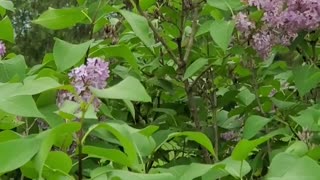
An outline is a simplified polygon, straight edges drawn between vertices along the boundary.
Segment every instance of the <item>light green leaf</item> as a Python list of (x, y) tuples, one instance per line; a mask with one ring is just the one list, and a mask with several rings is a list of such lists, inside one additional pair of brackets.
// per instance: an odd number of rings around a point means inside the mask
[(162, 145), (170, 139), (174, 138), (175, 137), (184, 136), (189, 140), (195, 141), (196, 142), (204, 147), (214, 156), (215, 156), (215, 153), (213, 147), (209, 138), (204, 134), (200, 132), (197, 132), (188, 131), (184, 132), (177, 132), (169, 134), (166, 139), (163, 139), (163, 140), (157, 147), (155, 151), (159, 149)]
[(13, 12), (14, 10), (14, 3), (13, 5), (12, 1), (8, 0), (0, 0), (0, 7), (4, 8), (5, 9), (9, 10)]
[(57, 172), (63, 172), (63, 174), (68, 174), (72, 167), (72, 161), (70, 157), (66, 154), (64, 152), (58, 151), (52, 151), (54, 152), (49, 152), (48, 156), (46, 160), (43, 174), (44, 177), (51, 178), (56, 175)]
[(320, 115), (320, 106), (319, 104), (307, 108), (307, 109), (300, 111), (298, 115), (296, 116), (290, 116), (295, 122), (299, 124), (302, 128), (307, 129), (311, 131), (319, 131), (320, 129), (319, 123)]
[(271, 121), (271, 119), (270, 118), (266, 118), (259, 116), (255, 115), (251, 115), (245, 122), (245, 124), (243, 132), (243, 138), (248, 139), (250, 139), (256, 135), (265, 125)]
[(215, 42), (222, 50), (226, 51), (230, 43), (235, 25), (236, 24), (232, 21), (218, 20), (216, 21), (215, 21), (211, 24), (211, 28), (210, 32), (211, 36)]
[(128, 159), (127, 155), (120, 151), (121, 150), (111, 149), (107, 149), (98, 147), (90, 146), (84, 146), (83, 148), (83, 152), (84, 154), (88, 154), (88, 156), (97, 158), (101, 158), (106, 160), (110, 160), (116, 163), (121, 164), (125, 166), (131, 166), (130, 160)]
[[(24, 78), (26, 74), (27, 66), (25, 62), (25, 60), (23, 56), (20, 55), (4, 61), (0, 61), (0, 74), (1, 74), (0, 78), (0, 82), (7, 82), (14, 78), (15, 77), (19, 78), (20, 80), (24, 79)], [(13, 93), (13, 91), (10, 92)], [(0, 30), (1, 32), (1, 27)]]
[(0, 23), (0, 40), (6, 40), (12, 43), (14, 43), (14, 29), (10, 20), (8, 16), (7, 16), (1, 20)]
[(208, 64), (208, 59), (202, 58), (200, 58), (198, 59), (191, 64), (187, 69), (184, 75), (183, 79), (185, 80), (192, 76), (206, 65)]
[(297, 141), (295, 142), (287, 148), (285, 152), (298, 156), (302, 157), (304, 155), (308, 152), (308, 148), (307, 144), (301, 141)]
[(294, 69), (293, 72), (293, 79), (300, 95), (301, 96), (303, 96), (307, 94), (311, 90), (317, 86), (320, 81), (320, 70), (317, 68), (313, 66), (309, 65), (304, 65), (306, 66), (300, 66)]
[(140, 174), (127, 171), (119, 170), (114, 170), (109, 174), (111, 174), (110, 177), (112, 179), (116, 179), (116, 177), (121, 179), (124, 180), (160, 180), (176, 180), (174, 176), (173, 175), (169, 173), (151, 174)]
[(237, 97), (241, 102), (243, 104), (246, 106), (250, 105), (256, 98), (254, 94), (250, 92), (250, 90), (248, 88), (244, 87), (244, 89), (243, 87), (241, 91), (237, 96)]
[(54, 60), (56, 64), (59, 71), (61, 72), (66, 70), (70, 68), (80, 62), (84, 57), (93, 40), (90, 40), (84, 43), (80, 44), (71, 44), (57, 38), (54, 46), (53, 51)]
[(193, 180), (205, 174), (213, 168), (213, 165), (206, 164), (192, 163), (188, 165), (180, 165), (172, 167), (171, 167), (168, 169), (161, 168), (157, 168), (156, 170), (161, 172), (162, 173), (170, 173), (175, 176), (177, 180)]
[(128, 47), (129, 46), (123, 45), (113, 45), (115, 46), (111, 46), (99, 47), (100, 48), (96, 51), (91, 53), (90, 56), (99, 56), (103, 55), (106, 58), (111, 58), (113, 57), (122, 58), (127, 61), (130, 66), (136, 71), (138, 71), (138, 65), (137, 60), (136, 58)]
[(298, 105), (298, 103), (294, 102), (282, 101), (275, 98), (271, 98), (271, 100), (275, 106), (281, 110), (287, 110), (292, 108)]
[(114, 99), (118, 99), (136, 101), (147, 102), (151, 102), (151, 98), (146, 91), (142, 84), (137, 79), (130, 76), (124, 79), (124, 80), (112, 87), (105, 89), (102, 90), (94, 88), (90, 88), (93, 93), (94, 94), (98, 97), (103, 98)]
[(240, 179), (244, 176), (250, 172), (251, 168), (248, 162), (247, 162), (243, 160), (242, 162), (237, 160), (235, 160), (230, 157), (221, 162), (221, 164), (225, 164), (225, 169), (229, 174), (238, 179)]
[(0, 100), (0, 109), (8, 113), (20, 116), (27, 117), (43, 117), (43, 116), (39, 111), (37, 108), (36, 104), (33, 99), (32, 96), (15, 96), (9, 98)]
[(135, 111), (134, 106), (132, 102), (128, 100), (123, 100), (125, 104), (129, 110), (131, 114), (133, 119), (135, 119)]
[[(82, 142), (80, 143), (84, 144), (85, 141), (89, 134), (94, 131), (102, 134), (111, 133), (118, 141), (123, 148), (127, 156), (130, 163), (130, 167), (134, 167), (138, 162), (138, 159), (136, 150), (135, 146), (132, 141), (129, 135), (129, 132), (127, 131), (120, 131), (119, 127), (122, 127), (115, 123), (109, 122), (111, 123), (104, 123), (98, 124), (91, 126), (84, 136)], [(111, 140), (113, 139), (109, 138), (107, 139)]]
[(0, 143), (0, 173), (3, 173), (11, 171), (16, 169), (22, 166), (29, 161), (30, 161), (32, 157), (36, 154), (38, 150), (40, 145), (40, 141), (38, 139), (34, 138), (30, 139), (23, 138), (21, 139), (17, 139)]
[(235, 10), (240, 8), (242, 5), (241, 1), (239, 0), (208, 0), (207, 2), (209, 5), (225, 11)]
[(62, 86), (61, 84), (60, 84), (55, 80), (51, 78), (47, 77), (43, 77), (41, 78), (36, 79), (32, 78), (29, 78), (24, 80), (22, 87), (18, 88), (17, 91), (13, 94), (18, 95), (33, 95), (38, 94), (42, 92)]
[(149, 48), (152, 50), (153, 50), (152, 46), (155, 44), (155, 40), (154, 40), (152, 31), (151, 30), (149, 27), (147, 20), (144, 17), (134, 13), (128, 11), (122, 10), (119, 12), (123, 15), (130, 25), (135, 33), (137, 37), (139, 37), (144, 44)]
[(235, 160), (245, 160), (254, 149), (259, 145), (265, 142), (274, 136), (284, 133), (285, 129), (279, 129), (269, 133), (269, 134), (254, 140), (250, 140), (244, 139), (239, 142), (238, 143), (235, 147), (232, 153), (232, 158)]
[(25, 123), (24, 122), (17, 119), (17, 117), (11, 114), (5, 113), (7, 112), (0, 111), (0, 129), (3, 130), (7, 130), (12, 129), (21, 125)]
[(85, 14), (81, 11), (83, 10), (79, 8), (73, 8), (57, 9), (49, 8), (49, 9), (42, 14), (41, 14), (39, 18), (33, 21), (33, 23), (38, 24), (49, 29), (51, 29), (55, 30), (67, 28), (72, 27), (79, 23), (86, 18)]
[(288, 153), (280, 153), (273, 158), (270, 166), (269, 171), (265, 179), (268, 180), (316, 180), (320, 179), (320, 167), (317, 162), (306, 156), (300, 158), (296, 156), (292, 155)]

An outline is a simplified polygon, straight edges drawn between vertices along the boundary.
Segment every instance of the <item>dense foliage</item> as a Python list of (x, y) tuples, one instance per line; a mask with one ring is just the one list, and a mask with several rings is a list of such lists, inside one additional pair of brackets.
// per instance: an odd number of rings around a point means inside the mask
[[(319, 62), (320, 12), (320, 0), (122, 0), (80, 0), (76, 2), (56, 1), (57, 4), (43, 3), (42, 7), (46, 5), (55, 7), (39, 8), (32, 16), (30, 9), (25, 11), (21, 8), (37, 5), (43, 1), (26, 1), (16, 9), (13, 2), (19, 1), (0, 0), (0, 179), (61, 179), (164, 180), (221, 179), (320, 180), (320, 120), (319, 88), (320, 76)], [(23, 38), (36, 39), (30, 44)], [(28, 67), (29, 62), (38, 64)], [(34, 20), (29, 18), (38, 15)]]

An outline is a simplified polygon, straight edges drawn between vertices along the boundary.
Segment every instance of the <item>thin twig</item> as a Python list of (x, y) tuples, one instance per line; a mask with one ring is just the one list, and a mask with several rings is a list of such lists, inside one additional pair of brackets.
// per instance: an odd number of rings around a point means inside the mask
[(139, 1), (135, 1), (134, 4), (136, 7), (136, 8), (141, 15), (147, 20), (149, 26), (158, 40), (160, 41), (168, 53), (175, 62), (175, 63), (179, 65), (179, 61), (180, 62), (174, 53), (170, 48), (169, 46), (163, 38), (159, 33), (152, 23), (149, 19), (145, 12), (144, 12), (140, 6)]
[(197, 7), (195, 7), (193, 20), (192, 25), (192, 30), (189, 38), (190, 38), (187, 46), (185, 54), (183, 59), (184, 63), (187, 63), (189, 59), (190, 54), (194, 43), (194, 39), (197, 32), (198, 26), (198, 17), (199, 19), (198, 14), (199, 8)]

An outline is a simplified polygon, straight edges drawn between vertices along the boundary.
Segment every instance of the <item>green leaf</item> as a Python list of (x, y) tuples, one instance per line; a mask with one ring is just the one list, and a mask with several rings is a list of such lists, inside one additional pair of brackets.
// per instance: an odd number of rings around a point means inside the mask
[(2, 111), (0, 111), (0, 129), (5, 130), (7, 130), (12, 129), (21, 125), (25, 123), (23, 121), (19, 121), (16, 116), (15, 116), (11, 114), (6, 113)]
[[(14, 77), (18, 77), (20, 80), (24, 79), (24, 78), (26, 74), (27, 66), (25, 62), (25, 60), (23, 56), (19, 55), (20, 56), (15, 56), (14, 58), (3, 61), (0, 61), (0, 72), (1, 76), (0, 77), (0, 82), (7, 82), (14, 78)], [(1, 32), (1, 28), (0, 30)], [(12, 91), (11, 93), (13, 93)]]
[(233, 21), (217, 20), (211, 24), (211, 28), (210, 32), (211, 36), (215, 42), (222, 50), (226, 51), (228, 47), (231, 40), (235, 24)]
[(106, 160), (110, 160), (116, 163), (121, 164), (125, 166), (131, 166), (130, 160), (129, 159), (126, 154), (125, 154), (119, 150), (113, 149), (107, 149), (98, 147), (90, 146), (84, 146), (83, 149), (83, 153), (88, 154), (88, 156), (97, 158), (101, 158)]
[(9, 10), (13, 12), (14, 10), (14, 3), (13, 5), (12, 1), (8, 0), (0, 0), (0, 7), (4, 8), (5, 9)]
[(246, 106), (250, 105), (256, 98), (254, 94), (250, 92), (250, 90), (248, 88), (244, 87), (244, 89), (243, 87), (241, 91), (237, 96), (237, 97), (241, 102), (243, 104)]
[(54, 60), (56, 64), (59, 71), (61, 72), (66, 70), (70, 68), (80, 62), (84, 57), (93, 40), (90, 40), (84, 43), (80, 44), (71, 44), (57, 38), (54, 40), (56, 40), (54, 45), (53, 52)]
[(239, 0), (208, 0), (207, 2), (209, 5), (225, 11), (235, 10), (241, 7), (242, 5), (241, 1)]
[(280, 153), (273, 158), (270, 166), (269, 171), (265, 179), (268, 180), (316, 180), (320, 179), (320, 167), (317, 162), (306, 156), (300, 158), (296, 156), (286, 153)]
[(35, 138), (29, 139), (24, 138), (22, 139), (17, 139), (0, 143), (0, 173), (3, 173), (11, 171), (16, 169), (22, 166), (26, 163), (31, 160), (31, 159), (38, 151), (40, 145), (40, 141), (39, 140)]
[(112, 179), (116, 179), (116, 177), (121, 179), (124, 180), (129, 180), (127, 179), (134, 180), (143, 180), (141, 179), (150, 180), (176, 180), (174, 176), (173, 175), (169, 173), (153, 174), (140, 174), (127, 171), (119, 170), (114, 170), (109, 174), (111, 174), (110, 177)]
[[(81, 142), (83, 145), (88, 135), (93, 131), (104, 134), (109, 133), (111, 133), (118, 141), (123, 148), (127, 156), (130, 163), (130, 167), (134, 167), (137, 164), (138, 160), (137, 154), (135, 146), (132, 141), (129, 135), (129, 132), (127, 131), (118, 131), (120, 130), (118, 125), (115, 123), (110, 122), (108, 123), (97, 124), (92, 126), (91, 126), (84, 136), (82, 142)], [(108, 138), (108, 140), (111, 140), (111, 138)]]
[(21, 138), (21, 135), (11, 130), (3, 130), (5, 131), (1, 131), (0, 134), (0, 143), (8, 141), (17, 139)]
[(271, 121), (271, 119), (270, 118), (266, 118), (259, 116), (255, 115), (251, 115), (245, 122), (245, 124), (243, 132), (243, 138), (248, 139), (250, 139), (256, 135), (265, 125)]
[(75, 26), (78, 23), (82, 22), (86, 17), (84, 13), (83, 14), (82, 9), (77, 8), (73, 8), (57, 9), (49, 8), (49, 9), (42, 14), (41, 14), (39, 18), (33, 21), (33, 23), (38, 24), (49, 29), (55, 30), (67, 28)]
[(7, 16), (1, 20), (0, 23), (0, 39), (10, 41), (8, 42), (14, 43), (14, 29), (10, 20), (8, 16)]
[(60, 151), (54, 151), (49, 153), (45, 163), (45, 166), (43, 174), (44, 177), (50, 178), (55, 177), (57, 172), (61, 172), (64, 174), (68, 174), (72, 167), (72, 161), (70, 157), (65, 153)]
[(240, 179), (244, 176), (250, 172), (251, 168), (248, 162), (244, 161), (245, 160), (241, 161), (235, 160), (230, 157), (221, 162), (221, 164), (225, 164), (225, 169), (229, 174), (238, 179)]
[(127, 61), (130, 66), (136, 71), (138, 72), (138, 65), (137, 60), (136, 58), (128, 47), (129, 46), (123, 45), (115, 45), (113, 46), (98, 47), (100, 48), (95, 52), (93, 52), (89, 55), (92, 56), (98, 56), (102, 55), (106, 58), (111, 58), (113, 57), (122, 58)]
[(276, 107), (280, 109), (278, 110), (287, 110), (292, 108), (298, 105), (298, 103), (294, 102), (282, 101), (275, 98), (271, 98), (271, 100)]
[(90, 88), (91, 90), (97, 97), (111, 99), (118, 99), (136, 101), (147, 102), (151, 102), (151, 98), (146, 91), (142, 84), (137, 79), (130, 76), (129, 76), (116, 85), (106, 89), (101, 90), (99, 89), (94, 88)]
[(205, 174), (213, 168), (213, 165), (206, 164), (192, 163), (188, 165), (180, 165), (171, 167), (168, 169), (161, 168), (157, 168), (156, 170), (161, 172), (162, 173), (170, 173), (175, 176), (177, 180), (192, 180)]
[(139, 37), (144, 44), (149, 48), (152, 50), (154, 49), (152, 47), (155, 43), (155, 41), (153, 37), (153, 34), (150, 28), (149, 27), (147, 20), (144, 17), (134, 13), (128, 11), (122, 10), (120, 12), (128, 22), (132, 28), (135, 33), (137, 37)]
[(309, 107), (306, 109), (299, 112), (299, 115), (295, 116), (290, 116), (295, 122), (299, 124), (302, 128), (307, 129), (311, 131), (319, 131), (320, 129), (319, 123), (320, 115), (320, 105), (315, 105), (310, 107)]
[(178, 132), (172, 133), (167, 136), (167, 138), (163, 139), (162, 140), (162, 141), (157, 147), (155, 151), (159, 149), (164, 143), (171, 139), (175, 137), (184, 136), (189, 140), (195, 141), (196, 142), (204, 147), (214, 156), (215, 156), (215, 153), (213, 147), (209, 138), (204, 134), (200, 132), (195, 132), (189, 131), (191, 132), (185, 131), (187, 132)]
[(132, 102), (128, 100), (123, 100), (125, 104), (129, 110), (131, 114), (133, 119), (135, 119), (135, 111), (134, 106)]
[(185, 80), (192, 76), (206, 65), (208, 64), (208, 59), (202, 58), (200, 58), (198, 59), (191, 64), (187, 69), (184, 75), (183, 79)]
[(51, 78), (45, 77), (44, 77), (36, 79), (32, 78), (25, 79), (22, 86), (18, 88), (16, 92), (13, 94), (18, 95), (33, 95), (38, 94), (42, 92), (62, 86), (61, 84), (60, 84), (55, 80)]
[(32, 97), (33, 96), (15, 96), (13, 97), (8, 97), (10, 98), (0, 100), (0, 109), (8, 113), (20, 116), (27, 117), (43, 117), (43, 116), (39, 111)]
[(295, 142), (290, 146), (287, 148), (285, 152), (298, 156), (302, 157), (304, 155), (308, 153), (308, 148), (307, 144), (301, 141), (297, 141)]
[(235, 147), (232, 153), (232, 158), (235, 160), (241, 160), (239, 161), (245, 160), (254, 149), (259, 145), (265, 142), (274, 136), (281, 134), (283, 134), (283, 131), (286, 129), (279, 129), (269, 133), (269, 134), (254, 140), (250, 140), (244, 139), (239, 142), (238, 143)]
[(307, 94), (311, 90), (317, 86), (320, 81), (320, 70), (317, 68), (313, 66), (309, 65), (304, 65), (306, 66), (300, 66), (294, 69), (293, 72), (293, 79), (298, 90), (300, 96), (303, 96)]

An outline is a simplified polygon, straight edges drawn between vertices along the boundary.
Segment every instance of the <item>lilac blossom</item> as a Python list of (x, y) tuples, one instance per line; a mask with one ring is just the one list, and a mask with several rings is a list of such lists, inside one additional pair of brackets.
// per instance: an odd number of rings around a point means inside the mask
[(6, 52), (6, 48), (4, 43), (1, 41), (0, 42), (0, 58), (4, 56)]
[(67, 91), (63, 90), (58, 92), (57, 103), (60, 107), (66, 100), (79, 102), (84, 101), (88, 103), (92, 103), (97, 111), (101, 103), (101, 102), (98, 98), (94, 97), (89, 88), (89, 87), (93, 87), (98, 89), (102, 89), (106, 87), (107, 83), (106, 81), (109, 77), (110, 72), (109, 69), (109, 62), (105, 62), (105, 61), (99, 58), (88, 58), (87, 64), (73, 69), (71, 71), (68, 75), (71, 80), (71, 85), (74, 87), (77, 94), (81, 98), (80, 100), (71, 93)]
[(273, 46), (280, 44), (280, 45), (289, 46), (294, 39), (298, 36), (298, 33), (303, 31), (310, 32), (320, 28), (320, 0), (246, 0), (247, 4), (256, 8), (263, 11), (262, 26), (258, 27), (254, 26), (248, 26), (250, 22), (247, 17), (241, 12), (236, 16), (237, 28), (240, 32), (244, 33), (245, 37), (248, 38), (247, 34), (250, 33), (255, 32), (252, 37), (251, 42), (252, 40), (253, 47), (258, 53), (262, 58), (267, 58), (271, 51)]
[(245, 34), (246, 37), (248, 37), (251, 33), (254, 28), (255, 30), (255, 23), (249, 20), (249, 19), (248, 15), (241, 12), (240, 13), (239, 12), (235, 18), (236, 24), (237, 29), (241, 32)]
[(240, 140), (240, 137), (238, 133), (232, 130), (225, 132), (220, 134), (220, 136), (223, 140), (228, 141), (232, 141), (236, 142)]

